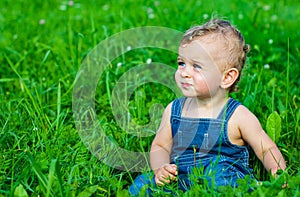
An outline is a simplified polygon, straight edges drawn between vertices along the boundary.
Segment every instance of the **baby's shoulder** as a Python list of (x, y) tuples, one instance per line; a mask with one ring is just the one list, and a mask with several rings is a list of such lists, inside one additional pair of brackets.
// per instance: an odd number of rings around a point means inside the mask
[(248, 118), (254, 116), (255, 116), (247, 107), (242, 104), (240, 104), (236, 109), (234, 113), (234, 114), (239, 116), (248, 117)]
[(231, 121), (238, 125), (239, 125), (239, 127), (250, 127), (255, 125), (259, 126), (260, 124), (257, 117), (245, 106), (241, 104), (241, 105), (238, 106), (234, 112), (231, 118)]

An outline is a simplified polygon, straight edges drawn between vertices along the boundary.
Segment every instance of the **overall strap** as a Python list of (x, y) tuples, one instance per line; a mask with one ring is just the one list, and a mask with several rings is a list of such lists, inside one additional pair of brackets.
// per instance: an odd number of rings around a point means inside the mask
[(181, 114), (184, 103), (186, 98), (184, 97), (180, 98), (178, 98), (173, 101), (171, 111), (171, 121), (172, 119), (173, 116), (180, 117), (181, 117)]
[(241, 103), (237, 101), (232, 98), (229, 98), (228, 102), (227, 103), (218, 116), (218, 119), (222, 119), (228, 121), (237, 107), (240, 105), (241, 105)]

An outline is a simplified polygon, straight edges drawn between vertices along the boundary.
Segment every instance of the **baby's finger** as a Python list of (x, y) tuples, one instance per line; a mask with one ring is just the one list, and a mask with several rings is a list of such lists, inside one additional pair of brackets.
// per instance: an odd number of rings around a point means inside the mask
[(175, 164), (171, 164), (171, 166), (173, 169), (174, 172), (175, 170), (175, 175), (177, 175), (177, 165)]
[(163, 174), (163, 176), (161, 176), (161, 180), (162, 180), (168, 183), (173, 180), (176, 180), (176, 175), (173, 174), (168, 172), (167, 174)]
[(177, 180), (177, 176), (172, 174), (169, 174), (169, 179), (172, 180)]
[(167, 183), (170, 183), (170, 180), (166, 179), (163, 175), (159, 175), (161, 176), (156, 176), (155, 179), (156, 184), (161, 186)]
[(175, 168), (173, 165), (166, 165), (165, 164), (164, 169), (173, 175), (177, 175), (177, 168), (175, 164)]

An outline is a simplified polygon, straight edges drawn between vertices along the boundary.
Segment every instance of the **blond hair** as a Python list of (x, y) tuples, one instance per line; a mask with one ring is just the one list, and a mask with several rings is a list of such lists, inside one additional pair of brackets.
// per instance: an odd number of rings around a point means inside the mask
[[(187, 44), (193, 41), (204, 37), (208, 35), (215, 35), (223, 41), (225, 45), (225, 49), (224, 51), (226, 55), (226, 67), (235, 68), (241, 73), (246, 61), (246, 55), (250, 50), (250, 45), (246, 44), (244, 38), (240, 32), (236, 27), (232, 26), (230, 22), (225, 20), (219, 19), (214, 19), (214, 18), (202, 25), (195, 26), (187, 30), (184, 35), (181, 41), (181, 45)], [(237, 84), (240, 78), (240, 74), (234, 84), (229, 88), (229, 92), (237, 91)]]

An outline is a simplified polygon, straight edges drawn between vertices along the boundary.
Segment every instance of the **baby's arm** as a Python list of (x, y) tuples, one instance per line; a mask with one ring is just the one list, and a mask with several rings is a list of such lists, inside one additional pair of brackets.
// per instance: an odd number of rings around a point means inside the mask
[(170, 164), (170, 157), (172, 145), (172, 135), (170, 122), (171, 106), (173, 104), (169, 104), (165, 110), (162, 119), (161, 124), (152, 143), (150, 154), (150, 161), (151, 167), (153, 170), (155, 174), (155, 178), (156, 184), (161, 185), (165, 184), (163, 183), (169, 183), (171, 179), (172, 180), (176, 178), (177, 172), (177, 168), (175, 164)]
[(256, 155), (264, 165), (267, 171), (269, 171), (274, 176), (279, 169), (283, 170), (286, 168), (285, 161), (280, 151), (276, 145), (265, 132), (262, 128), (258, 120), (253, 113), (250, 112), (247, 108), (243, 106), (239, 106), (236, 111), (237, 112), (235, 116), (238, 120), (239, 124), (239, 128), (243, 139), (249, 144), (254, 151)]

